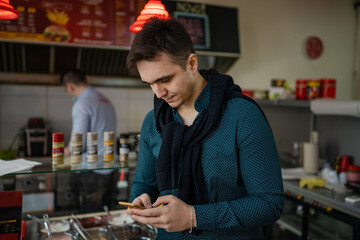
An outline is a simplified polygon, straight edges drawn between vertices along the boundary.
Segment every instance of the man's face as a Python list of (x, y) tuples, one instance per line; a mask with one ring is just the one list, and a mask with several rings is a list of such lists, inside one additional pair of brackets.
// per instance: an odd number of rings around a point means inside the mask
[(150, 85), (157, 98), (161, 98), (165, 100), (170, 106), (174, 108), (178, 108), (184, 105), (189, 104), (193, 104), (194, 78), (192, 73), (189, 69), (187, 63), (186, 71), (179, 65), (173, 62), (170, 56), (166, 53), (163, 52), (153, 60), (151, 61), (144, 60), (137, 62), (137, 67), (140, 75), (143, 82)]

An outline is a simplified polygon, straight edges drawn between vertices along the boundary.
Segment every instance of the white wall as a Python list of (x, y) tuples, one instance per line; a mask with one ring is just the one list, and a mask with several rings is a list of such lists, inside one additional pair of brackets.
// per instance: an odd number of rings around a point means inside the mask
[[(19, 129), (27, 123), (28, 118), (33, 117), (43, 117), (47, 122), (48, 126), (52, 128), (56, 132), (63, 132), (67, 143), (70, 139), (72, 122), (71, 117), (72, 100), (66, 93), (62, 87), (48, 86), (10, 85), (5, 84), (0, 86), (0, 148), (8, 148)], [(117, 117), (117, 134), (124, 132), (136, 132), (140, 131), (142, 121), (148, 111), (152, 109), (152, 104), (153, 94), (150, 88), (146, 89), (105, 88), (100, 87), (95, 89), (97, 89), (110, 99), (115, 108)]]
[[(294, 84), (297, 78), (337, 78), (337, 99), (351, 99), (351, 92), (353, 76), (355, 45), (355, 12), (353, 8), (353, 0), (242, 0), (187, 0), (191, 2), (195, 2), (234, 7), (238, 7), (241, 47), (241, 57), (228, 72), (242, 88), (253, 89), (269, 89), (271, 78), (283, 78)], [(304, 53), (304, 40), (310, 36), (317, 36), (322, 40), (324, 48), (322, 56), (315, 60), (309, 60)]]

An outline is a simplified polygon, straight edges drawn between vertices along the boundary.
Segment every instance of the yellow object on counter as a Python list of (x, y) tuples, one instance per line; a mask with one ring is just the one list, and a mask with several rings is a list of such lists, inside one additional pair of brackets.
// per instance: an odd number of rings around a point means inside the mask
[(315, 187), (323, 187), (327, 184), (326, 183), (325, 179), (318, 177), (308, 177), (304, 178), (301, 178), (299, 184), (300, 187), (303, 188), (306, 186), (309, 189), (311, 189)]

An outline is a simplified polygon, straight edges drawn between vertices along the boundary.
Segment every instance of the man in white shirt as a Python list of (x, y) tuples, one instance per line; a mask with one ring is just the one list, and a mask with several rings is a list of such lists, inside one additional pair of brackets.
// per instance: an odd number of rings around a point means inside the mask
[[(74, 68), (69, 68), (61, 73), (60, 80), (64, 86), (67, 93), (75, 100), (72, 109), (72, 132), (78, 133), (82, 133), (83, 137), (82, 145), (83, 157), (83, 162), (82, 166), (85, 166), (86, 159), (87, 143), (86, 138), (88, 132), (98, 132), (98, 167), (103, 165), (103, 138), (104, 132), (116, 132), (116, 115), (115, 110), (111, 102), (106, 97), (89, 85), (85, 74), (78, 69)], [(80, 194), (84, 194), (80, 203), (83, 212), (101, 210), (103, 205), (109, 205), (111, 200), (112, 187), (114, 182), (114, 173), (110, 170), (97, 170), (93, 171), (86, 171), (79, 174), (79, 180)], [(65, 155), (70, 155), (71, 149), (71, 143), (65, 149)]]
[[(98, 132), (98, 155), (103, 156), (103, 133), (110, 131), (116, 132), (116, 115), (115, 110), (111, 102), (103, 95), (88, 84), (86, 77), (81, 71), (75, 68), (71, 68), (64, 71), (61, 75), (60, 79), (65, 88), (67, 93), (72, 97), (73, 97), (75, 102), (72, 109), (72, 132), (83, 133), (83, 153), (86, 153), (86, 136), (87, 132)], [(67, 147), (65, 154), (69, 155), (71, 150)]]

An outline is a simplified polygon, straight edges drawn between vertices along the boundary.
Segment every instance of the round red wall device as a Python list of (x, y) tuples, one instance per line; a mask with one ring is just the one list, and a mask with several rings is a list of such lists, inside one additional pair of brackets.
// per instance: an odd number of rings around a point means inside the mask
[(314, 59), (319, 58), (323, 51), (323, 46), (322, 42), (320, 38), (316, 37), (312, 36), (314, 37), (309, 37), (306, 41), (306, 52), (307, 56), (311, 59)]

